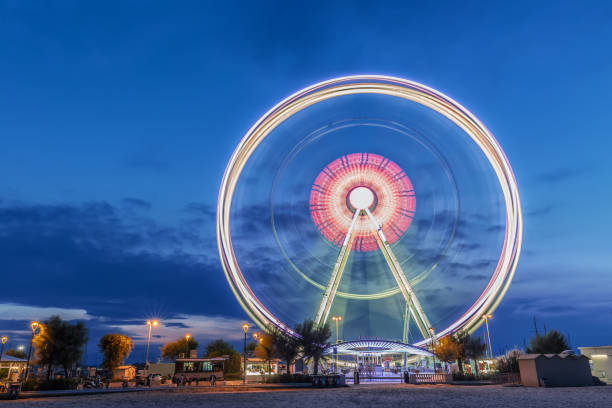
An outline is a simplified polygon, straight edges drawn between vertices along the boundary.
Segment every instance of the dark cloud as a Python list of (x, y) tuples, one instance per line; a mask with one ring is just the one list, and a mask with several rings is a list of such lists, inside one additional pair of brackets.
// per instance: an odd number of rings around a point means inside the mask
[(108, 203), (98, 202), (85, 204), (45, 205), (19, 205), (0, 207), (0, 262), (3, 266), (3, 286), (11, 288), (2, 301), (39, 306), (52, 306), (68, 308), (84, 308), (89, 314), (116, 320), (138, 318), (153, 314), (171, 316), (183, 313), (194, 314), (222, 310), (229, 316), (242, 316), (241, 310), (228, 287), (218, 261), (214, 243), (200, 236), (198, 230), (192, 230), (187, 226), (173, 227), (161, 226), (149, 219), (127, 218)]
[(193, 202), (195, 203), (190, 203), (186, 205), (183, 209), (184, 212), (194, 215), (198, 216), (213, 217), (216, 215), (216, 209), (212, 206), (208, 204), (202, 203), (197, 203)]
[(549, 183), (553, 183), (562, 182), (574, 178), (583, 174), (587, 171), (583, 168), (576, 168), (564, 167), (542, 173), (536, 176), (536, 180), (542, 182)]
[(140, 199), (131, 197), (127, 197), (122, 200), (122, 201), (125, 206), (135, 209), (143, 209), (147, 210), (151, 208), (152, 204), (149, 202), (145, 200)]
[(168, 322), (170, 323), (165, 323), (163, 324), (167, 327), (185, 328), (186, 329), (191, 327), (183, 323), (177, 322)]
[(528, 216), (536, 217), (549, 215), (553, 210), (555, 207), (552, 205), (548, 205), (542, 207), (536, 208), (525, 212), (527, 213), (524, 213)]

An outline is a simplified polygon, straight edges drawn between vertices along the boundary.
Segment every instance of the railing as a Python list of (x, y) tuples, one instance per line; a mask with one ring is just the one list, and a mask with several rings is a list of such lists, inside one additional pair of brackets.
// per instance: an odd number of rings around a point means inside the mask
[(452, 374), (442, 373), (409, 373), (409, 384), (424, 384), (447, 383), (452, 383)]

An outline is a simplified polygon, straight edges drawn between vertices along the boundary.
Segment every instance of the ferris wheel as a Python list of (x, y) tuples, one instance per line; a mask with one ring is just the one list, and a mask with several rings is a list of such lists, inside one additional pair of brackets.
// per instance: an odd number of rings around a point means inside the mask
[(522, 235), (522, 222), (518, 189), (509, 162), (495, 138), (475, 116), (452, 99), (424, 85), (399, 78), (367, 75), (338, 78), (316, 84), (291, 95), (263, 115), (246, 133), (228, 163), (220, 189), (217, 212), (217, 236), (222, 265), (234, 294), (252, 319), (262, 327), (275, 326), (292, 335), (292, 325), (309, 317), (318, 325), (326, 324), (331, 314), (344, 315), (344, 338), (371, 337), (395, 338), (418, 345), (459, 330), (473, 331), (498, 305), (510, 284), (519, 257)]

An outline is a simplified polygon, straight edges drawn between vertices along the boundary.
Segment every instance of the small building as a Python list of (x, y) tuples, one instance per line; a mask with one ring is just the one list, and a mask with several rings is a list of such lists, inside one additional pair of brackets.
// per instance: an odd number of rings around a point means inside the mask
[(170, 378), (174, 377), (175, 371), (175, 363), (150, 363), (147, 367), (146, 374), (158, 374), (165, 377)]
[(9, 380), (13, 381), (20, 377), (22, 373), (25, 369), (27, 364), (27, 360), (25, 359), (15, 357), (6, 355), (3, 355), (0, 364), (0, 379), (8, 378)]
[(589, 386), (593, 384), (588, 358), (584, 355), (562, 354), (525, 354), (518, 358), (521, 381), (522, 386), (538, 387), (543, 386), (557, 387), (562, 386)]
[(114, 369), (113, 370), (113, 374), (112, 379), (129, 380), (134, 379), (134, 378), (136, 374), (136, 368), (133, 366), (120, 366)]
[(612, 384), (612, 346), (601, 346), (597, 347), (578, 347), (581, 353), (589, 358), (592, 375), (598, 377), (603, 382), (610, 384)]

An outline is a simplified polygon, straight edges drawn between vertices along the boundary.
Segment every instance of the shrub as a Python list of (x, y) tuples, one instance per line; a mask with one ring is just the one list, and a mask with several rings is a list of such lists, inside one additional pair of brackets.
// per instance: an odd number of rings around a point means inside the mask
[(291, 375), (283, 374), (275, 374), (277, 375), (267, 376), (264, 379), (264, 383), (311, 383), (313, 378), (309, 375), (299, 374), (289, 374)]
[(76, 389), (79, 382), (77, 379), (71, 378), (63, 378), (61, 379), (52, 379), (48, 381), (44, 381), (38, 384), (38, 390), (69, 390)]
[(521, 354), (522, 356), (522, 351), (518, 349), (513, 349), (508, 351), (505, 355), (498, 358), (496, 362), (497, 369), (501, 373), (519, 373), (519, 368), (518, 359)]

